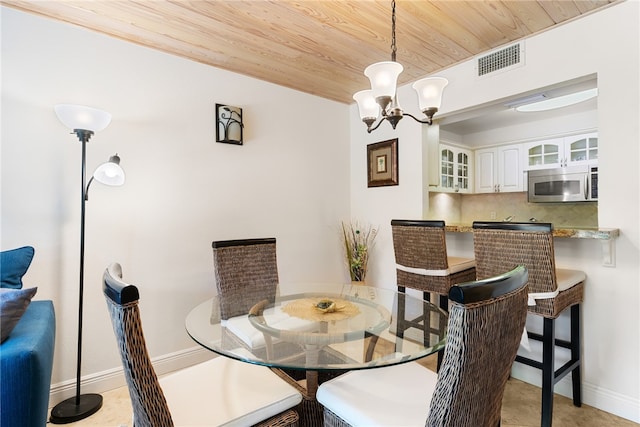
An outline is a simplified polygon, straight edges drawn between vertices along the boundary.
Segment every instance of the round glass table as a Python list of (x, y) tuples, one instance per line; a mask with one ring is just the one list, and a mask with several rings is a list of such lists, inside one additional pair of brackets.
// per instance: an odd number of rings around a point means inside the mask
[(245, 362), (278, 368), (293, 382), (305, 385), (305, 399), (313, 403), (318, 385), (322, 380), (350, 370), (379, 368), (419, 359), (436, 352), (445, 346), (447, 314), (435, 305), (416, 297), (392, 290), (353, 284), (297, 284), (280, 284), (274, 295), (255, 294), (248, 290), (238, 291), (236, 295), (219, 295), (200, 304), (190, 311), (186, 319), (186, 330), (197, 343), (218, 354)]

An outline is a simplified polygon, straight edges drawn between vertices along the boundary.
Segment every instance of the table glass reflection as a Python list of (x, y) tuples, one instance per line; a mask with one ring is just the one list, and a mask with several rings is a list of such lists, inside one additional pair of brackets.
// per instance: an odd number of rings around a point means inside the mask
[(187, 316), (186, 328), (190, 336), (202, 346), (221, 355), (250, 363), (285, 369), (307, 371), (343, 371), (387, 366), (418, 359), (442, 349), (445, 341), (447, 315), (436, 306), (423, 300), (394, 290), (351, 284), (295, 284), (287, 286), (281, 284), (276, 295), (253, 295), (249, 292), (240, 292), (236, 295), (212, 298), (196, 306)]

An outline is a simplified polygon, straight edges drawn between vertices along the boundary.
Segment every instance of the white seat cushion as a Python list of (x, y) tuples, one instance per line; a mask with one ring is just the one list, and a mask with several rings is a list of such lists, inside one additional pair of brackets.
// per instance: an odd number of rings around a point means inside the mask
[(474, 259), (455, 257), (447, 257), (448, 269), (438, 270), (432, 270), (421, 268), (409, 267), (398, 264), (396, 264), (396, 268), (399, 270), (418, 275), (432, 276), (443, 277), (475, 267), (476, 263)]
[[(265, 340), (263, 332), (255, 328), (249, 320), (247, 315), (241, 315), (226, 320), (222, 320), (221, 324), (246, 344), (250, 348), (255, 349), (265, 346)], [(280, 307), (277, 307), (275, 313), (270, 317), (269, 324), (276, 329), (291, 331), (312, 331), (318, 328), (317, 323), (302, 319), (293, 317), (288, 314), (281, 311)], [(279, 342), (279, 340), (274, 338), (272, 342)]]
[(437, 380), (437, 374), (415, 362), (374, 369), (352, 371), (324, 383), (318, 388), (317, 399), (320, 403), (352, 426), (424, 427), (428, 416), (431, 399)]
[(250, 426), (295, 406), (303, 400), (301, 394), (266, 367), (246, 363), (223, 357), (217, 357), (206, 362), (175, 372), (163, 377), (159, 380), (167, 401), (175, 426)]
[(586, 274), (582, 271), (576, 270), (564, 269), (556, 268), (556, 272), (557, 290), (560, 292), (564, 291), (578, 284), (586, 279)]
[(528, 295), (528, 305), (532, 306), (536, 305), (536, 300), (551, 299), (557, 297), (559, 293), (565, 291), (582, 282), (587, 278), (583, 271), (564, 269), (556, 269), (556, 278), (557, 290), (550, 292), (530, 292)]
[(466, 270), (475, 267), (476, 265), (475, 259), (464, 258), (458, 257), (448, 257), (448, 262), (449, 270), (451, 274)]

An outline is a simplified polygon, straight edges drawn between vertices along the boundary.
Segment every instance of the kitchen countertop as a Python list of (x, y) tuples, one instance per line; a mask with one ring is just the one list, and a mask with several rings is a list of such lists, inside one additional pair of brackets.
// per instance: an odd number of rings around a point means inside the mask
[[(552, 233), (554, 237), (565, 238), (578, 238), (587, 239), (610, 240), (619, 237), (619, 229), (615, 228), (579, 228), (562, 227), (558, 228), (554, 228)], [(471, 224), (445, 224), (445, 232), (472, 233), (473, 229)]]

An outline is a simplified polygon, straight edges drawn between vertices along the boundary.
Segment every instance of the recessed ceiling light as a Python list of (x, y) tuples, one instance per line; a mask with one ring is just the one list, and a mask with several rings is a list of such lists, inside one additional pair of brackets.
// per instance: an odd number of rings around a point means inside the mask
[(597, 96), (598, 92), (597, 88), (591, 89), (566, 95), (537, 102), (516, 107), (515, 109), (520, 112), (532, 112), (543, 111), (560, 108), (582, 102)]
[(512, 100), (504, 104), (504, 106), (511, 109), (520, 106), (527, 104), (536, 103), (548, 99), (548, 97), (544, 93), (536, 94)]

